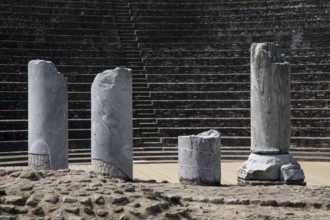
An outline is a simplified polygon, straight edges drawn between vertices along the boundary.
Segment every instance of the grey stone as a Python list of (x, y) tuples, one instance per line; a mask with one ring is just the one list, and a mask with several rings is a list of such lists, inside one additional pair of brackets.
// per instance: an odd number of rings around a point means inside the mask
[(44, 212), (42, 208), (40, 207), (35, 207), (37, 208), (33, 208), (31, 211), (32, 214), (37, 215), (44, 215)]
[(121, 206), (117, 207), (114, 209), (115, 214), (116, 213), (120, 213), (124, 211), (124, 208)]
[(93, 202), (94, 202), (99, 205), (101, 205), (105, 203), (105, 200), (103, 196), (98, 195), (93, 198)]
[(291, 163), (282, 165), (281, 168), (280, 179), (286, 183), (293, 183), (297, 181), (299, 182), (304, 180), (305, 178), (305, 177), (304, 173), (299, 164), (295, 161), (294, 161)]
[(87, 205), (91, 204), (91, 198), (89, 197), (85, 197), (81, 199), (80, 202), (82, 204)]
[(11, 216), (7, 216), (1, 215), (0, 218), (0, 220), (15, 220), (16, 218), (17, 217)]
[(119, 220), (128, 220), (129, 218), (124, 214), (122, 214), (119, 218)]
[(22, 191), (31, 191), (32, 190), (34, 186), (32, 185), (27, 185), (23, 186), (19, 189)]
[(52, 62), (40, 60), (31, 60), (28, 65), (28, 116), (29, 120), (28, 127), (29, 132), (28, 137), (29, 167), (36, 169), (50, 169), (54, 170), (66, 168), (68, 167), (68, 118), (67, 83), (63, 75), (59, 73)]
[(182, 183), (194, 184), (207, 185), (220, 185), (221, 171), (220, 165), (221, 155), (221, 146), (220, 133), (215, 130), (211, 130), (204, 132), (197, 135), (185, 136), (178, 136), (178, 152), (179, 174), (179, 178)]
[(15, 211), (15, 206), (13, 205), (6, 205), (0, 204), (0, 211), (5, 211), (3, 212), (11, 213)]
[(101, 209), (103, 210), (98, 210), (97, 215), (101, 217), (107, 217), (109, 214), (110, 213), (106, 210)]
[(64, 203), (73, 203), (77, 202), (77, 199), (72, 197), (64, 197), (63, 200)]
[(48, 194), (44, 196), (46, 197), (43, 199), (47, 202), (55, 204), (59, 201), (59, 196), (57, 195), (52, 194)]
[(111, 202), (112, 204), (121, 205), (125, 205), (129, 203), (129, 199), (125, 196), (121, 196), (117, 197), (113, 197), (111, 198)]
[(132, 144), (133, 140), (132, 125), (132, 78), (130, 69), (121, 68), (117, 68), (113, 70), (107, 70), (97, 75), (94, 80), (91, 93), (92, 97), (92, 108), (91, 112), (92, 116), (91, 139), (92, 157), (92, 169), (94, 172), (103, 174), (114, 178), (127, 179), (132, 179), (133, 159)]
[(36, 175), (38, 174), (34, 171), (30, 169), (26, 169), (22, 171), (19, 177), (22, 178), (33, 180), (37, 180), (39, 179), (39, 175)]
[(88, 207), (84, 207), (83, 209), (84, 213), (86, 213), (88, 215), (94, 215), (94, 210), (93, 212), (92, 208)]
[(44, 196), (42, 195), (31, 195), (27, 200), (25, 205), (27, 205), (33, 207), (37, 205), (38, 205), (38, 204), (42, 199)]
[(161, 210), (158, 204), (153, 204), (155, 205), (151, 205), (146, 207), (146, 211), (151, 214), (154, 214), (161, 211)]
[[(260, 180), (281, 181), (285, 181), (296, 180), (303, 181), (304, 179), (303, 171), (301, 170), (299, 165), (292, 156), (291, 154), (267, 155), (260, 155), (251, 153), (247, 161), (239, 168), (237, 172), (237, 176), (243, 179), (250, 180)], [(302, 175), (298, 175), (302, 173)]]
[(70, 206), (66, 206), (64, 207), (65, 211), (68, 211), (66, 212), (71, 213), (78, 214), (79, 212), (79, 208), (78, 207)]
[[(290, 108), (290, 63), (284, 62), (280, 47), (272, 43), (258, 43), (251, 45), (251, 140), (251, 154), (246, 162), (237, 170), (237, 176), (243, 180), (282, 181), (286, 183), (296, 181), (301, 183), (304, 179), (303, 172), (298, 164), (289, 153), (291, 133)], [(289, 166), (287, 164), (296, 164), (300, 168)]]
[(28, 211), (27, 207), (23, 206), (15, 206), (15, 212), (20, 214), (24, 214), (28, 213)]
[(25, 204), (25, 200), (26, 200), (24, 197), (20, 196), (12, 195), (8, 195), (10, 196), (5, 196), (5, 203), (8, 204), (19, 205), (23, 205)]
[(278, 45), (271, 43), (260, 43), (251, 45), (251, 150), (253, 153), (270, 154), (284, 154), (289, 152), (291, 130), (290, 113), (290, 67), (289, 63), (283, 61), (281, 50)]
[(17, 220), (32, 220), (32, 218), (27, 216), (21, 216), (20, 218), (19, 216)]
[(85, 218), (84, 217), (76, 216), (70, 216), (69, 215), (68, 220), (84, 220)]

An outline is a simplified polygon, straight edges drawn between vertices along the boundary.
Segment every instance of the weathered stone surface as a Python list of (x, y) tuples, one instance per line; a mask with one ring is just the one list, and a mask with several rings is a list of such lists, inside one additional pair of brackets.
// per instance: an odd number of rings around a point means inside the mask
[(72, 206), (68, 205), (64, 207), (65, 211), (69, 212), (67, 213), (71, 213), (78, 214), (79, 212), (79, 208), (74, 206)]
[(290, 145), (291, 128), (290, 115), (290, 67), (289, 63), (283, 61), (281, 50), (278, 45), (271, 43), (255, 43), (251, 45), (251, 152), (258, 154), (283, 154), (288, 153)]
[(98, 210), (97, 215), (101, 217), (107, 217), (109, 213), (107, 210), (105, 210), (101, 209), (103, 210)]
[(7, 204), (20, 205), (24, 205), (25, 203), (25, 198), (21, 196), (11, 195), (7, 196), (5, 196), (5, 203)]
[[(252, 152), (247, 161), (238, 169), (237, 174), (239, 180), (239, 184), (249, 184), (250, 182), (244, 180), (263, 181), (277, 181), (289, 184), (300, 184), (304, 183), (304, 175), (298, 164), (289, 153), (291, 132), (290, 109), (290, 67), (289, 63), (283, 61), (282, 53), (278, 45), (271, 43), (258, 43), (251, 45), (251, 150)], [(257, 184), (255, 181), (251, 184)]]
[(0, 220), (14, 220), (17, 219), (13, 216), (0, 215)]
[(0, 204), (0, 211), (1, 211), (9, 213), (14, 212), (15, 208), (15, 206), (13, 205), (8, 205)]
[(77, 216), (70, 216), (69, 215), (68, 220), (84, 220), (85, 218)]
[(129, 203), (129, 201), (127, 197), (125, 196), (120, 196), (118, 197), (111, 197), (111, 202), (112, 204), (121, 205), (127, 205), (125, 204)]
[(112, 177), (124, 179), (132, 179), (133, 154), (132, 149), (133, 136), (132, 129), (132, 78), (130, 69), (116, 68), (117, 69), (104, 71), (104, 72), (97, 75), (92, 85), (92, 126), (91, 130), (92, 152), (92, 168), (94, 172), (104, 174)]
[(95, 202), (97, 204), (101, 205), (105, 203), (105, 200), (103, 196), (97, 195), (95, 197), (94, 195), (93, 202)]
[(42, 207), (35, 207), (37, 208), (33, 208), (31, 211), (31, 213), (38, 216), (39, 215), (44, 215), (44, 211)]
[(33, 180), (37, 180), (39, 179), (39, 175), (34, 171), (30, 169), (26, 169), (22, 171), (19, 177), (22, 178), (30, 179)]
[(81, 199), (80, 198), (80, 203), (86, 205), (88, 205), (92, 203), (91, 198), (89, 197), (85, 197)]
[(31, 60), (28, 65), (28, 115), (29, 121), (28, 125), (29, 131), (28, 139), (29, 157), (29, 166), (34, 169), (52, 169), (54, 170), (68, 167), (68, 120), (67, 83), (63, 75), (59, 73), (52, 62), (40, 60)]
[(305, 178), (304, 172), (303, 171), (300, 166), (296, 161), (292, 161), (292, 163), (282, 165), (281, 168), (280, 179), (286, 183), (294, 183), (303, 181)]
[(25, 205), (27, 205), (33, 207), (37, 205), (38, 205), (38, 204), (42, 199), (44, 196), (45, 195), (36, 194), (35, 195), (31, 195), (27, 200)]
[(63, 200), (64, 203), (76, 203), (77, 201), (77, 199), (72, 197), (64, 197)]
[(204, 132), (197, 135), (187, 136), (178, 136), (178, 152), (179, 174), (179, 178), (181, 183), (195, 184), (208, 185), (220, 185), (221, 170), (220, 166), (221, 154), (221, 146), (220, 133), (214, 130), (209, 130), (211, 131)]
[[(33, 200), (38, 200), (37, 205), (32, 207), (28, 205), (22, 206), (0, 204), (0, 211), (2, 216), (13, 216), (14, 220), (24, 215), (32, 219), (68, 219), (72, 216), (88, 219), (119, 219), (123, 216), (131, 220), (148, 219), (222, 219), (283, 219), (294, 216), (298, 219), (328, 219), (330, 204), (329, 205), (330, 186), (293, 186), (289, 185), (263, 186), (227, 186), (220, 189), (217, 187), (197, 186), (166, 183), (135, 181), (129, 183), (115, 179), (107, 179), (107, 184), (98, 187), (103, 191), (95, 194), (104, 198), (104, 204), (97, 204), (94, 195), (84, 196), (77, 196), (84, 193), (86, 188), (99, 183), (105, 177), (101, 175), (91, 175), (87, 172), (69, 171), (64, 176), (42, 178), (38, 181), (33, 181), (29, 179), (20, 179), (12, 178), (7, 175), (0, 179), (0, 185), (5, 191), (8, 196), (17, 196), (16, 194), (28, 193)], [(20, 190), (22, 184), (28, 185), (32, 183), (35, 185), (34, 190), (25, 193)], [(58, 203), (46, 202), (49, 195), (59, 195)], [(63, 197), (71, 197), (77, 199), (77, 203), (63, 203)], [(127, 187), (134, 187), (135, 192), (127, 192), (123, 189)], [(90, 203), (82, 204), (82, 198), (91, 198)], [(73, 185), (78, 185), (79, 189), (75, 191), (68, 190)], [(81, 182), (74, 180), (90, 178), (91, 182)], [(67, 191), (68, 195), (62, 196), (61, 191)], [(72, 178), (72, 182), (68, 183), (68, 178)], [(57, 188), (52, 184), (55, 180)], [(121, 191), (121, 194), (115, 193), (115, 191)], [(21, 184), (16, 184), (18, 179)]]
[(55, 204), (59, 201), (59, 196), (57, 195), (51, 194), (47, 194), (46, 196), (45, 194), (44, 200), (47, 202)]
[(301, 170), (299, 165), (290, 154), (270, 155), (260, 155), (251, 153), (247, 161), (238, 169), (237, 174), (238, 177), (248, 180), (267, 180), (278, 181), (297, 180), (304, 180), (303, 170)]

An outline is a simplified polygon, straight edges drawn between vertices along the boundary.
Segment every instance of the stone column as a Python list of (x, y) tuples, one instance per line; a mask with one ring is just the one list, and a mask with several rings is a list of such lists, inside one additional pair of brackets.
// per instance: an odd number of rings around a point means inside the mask
[(221, 156), (221, 146), (220, 133), (215, 130), (211, 130), (204, 132), (197, 135), (187, 136), (178, 136), (178, 152), (179, 174), (179, 178), (180, 182), (184, 184), (203, 185), (220, 185), (221, 170), (220, 166)]
[(251, 46), (251, 150), (252, 152), (249, 158), (237, 172), (240, 183), (247, 183), (243, 180), (270, 181), (278, 181), (278, 183), (295, 183), (300, 184), (304, 182), (304, 174), (299, 165), (289, 153), (291, 132), (290, 113), (290, 67), (289, 63), (283, 61), (282, 53), (278, 45), (271, 43), (258, 43)]
[(96, 76), (92, 85), (91, 97), (92, 109), (92, 125), (91, 129), (92, 155), (92, 169), (94, 172), (109, 176), (114, 178), (118, 178), (126, 180), (131, 180), (133, 175), (132, 173), (133, 167), (133, 156), (132, 147), (133, 143), (132, 108), (132, 78), (130, 69), (121, 68), (117, 68), (113, 70), (107, 70), (101, 73)]
[(36, 169), (52, 169), (50, 170), (65, 169), (68, 167), (68, 112), (67, 89), (67, 83), (65, 77), (60, 73), (57, 70), (53, 63), (49, 61), (37, 60), (31, 60), (28, 65), (28, 131), (29, 129), (28, 137), (29, 167)]

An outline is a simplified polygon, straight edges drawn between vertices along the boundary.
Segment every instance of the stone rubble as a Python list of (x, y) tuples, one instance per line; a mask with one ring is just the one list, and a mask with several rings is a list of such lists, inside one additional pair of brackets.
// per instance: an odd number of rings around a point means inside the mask
[[(330, 219), (330, 186), (293, 186), (287, 185), (263, 186), (239, 186), (223, 185), (219, 187), (194, 186), (190, 185), (172, 184), (166, 182), (146, 181), (135, 179), (131, 182), (118, 179), (111, 179), (91, 172), (67, 170), (51, 171), (43, 171), (23, 170), (19, 171), (1, 171), (2, 175), (0, 179), (0, 219), (15, 219), (22, 220), (41, 219), (86, 219), (120, 219), (124, 220), (143, 219), (254, 219)], [(35, 178), (25, 178), (30, 176)]]

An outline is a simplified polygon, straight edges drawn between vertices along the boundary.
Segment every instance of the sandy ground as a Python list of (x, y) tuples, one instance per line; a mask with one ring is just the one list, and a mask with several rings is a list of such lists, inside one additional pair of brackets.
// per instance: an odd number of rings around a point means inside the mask
[[(178, 163), (168, 163), (166, 164), (134, 164), (133, 171), (134, 169), (134, 177), (142, 180), (146, 180), (153, 179), (157, 181), (161, 181), (166, 180), (172, 183), (179, 183), (178, 174)], [(330, 162), (300, 162), (301, 165), (305, 173), (307, 185), (330, 185)], [(236, 185), (237, 181), (236, 170), (242, 165), (243, 161), (239, 162), (222, 162), (221, 173), (221, 184)], [(70, 168), (73, 169), (82, 169), (86, 171), (90, 170), (90, 165), (71, 165)]]
[[(178, 163), (158, 163), (156, 164), (133, 164), (133, 172), (134, 177), (143, 180), (148, 180), (152, 179), (157, 181), (161, 181), (166, 180), (171, 183), (179, 183), (178, 174)], [(307, 185), (330, 185), (330, 162), (299, 162), (303, 169), (305, 173), (306, 181)], [(236, 171), (241, 165), (243, 161), (234, 162), (230, 161), (224, 161), (221, 165), (221, 183), (228, 185), (236, 185), (237, 183)], [(70, 169), (75, 170), (79, 170), (90, 171), (92, 166), (88, 165), (84, 165), (74, 164), (69, 166)], [(0, 169), (12, 170), (13, 169), (21, 169), (25, 167), (0, 167)]]

